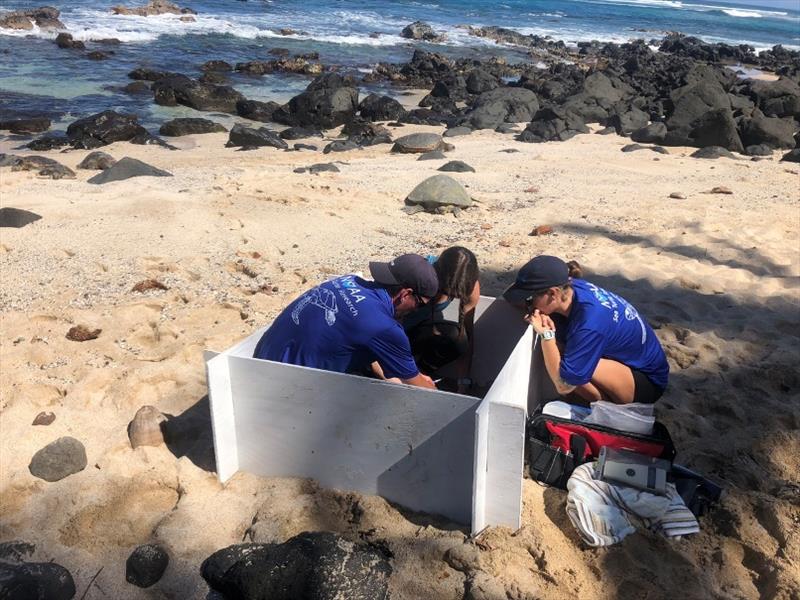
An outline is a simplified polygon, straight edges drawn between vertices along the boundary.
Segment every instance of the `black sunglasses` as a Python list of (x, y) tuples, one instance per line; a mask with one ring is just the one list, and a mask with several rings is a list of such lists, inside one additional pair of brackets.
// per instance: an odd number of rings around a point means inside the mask
[(430, 300), (421, 296), (415, 292), (411, 292), (414, 298), (417, 305), (418, 306), (422, 306), (427, 305)]

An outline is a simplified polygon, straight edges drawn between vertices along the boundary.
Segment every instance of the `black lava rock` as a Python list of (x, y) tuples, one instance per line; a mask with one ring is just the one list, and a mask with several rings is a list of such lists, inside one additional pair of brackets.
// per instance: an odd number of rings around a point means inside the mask
[(59, 564), (51, 562), (39, 563), (24, 563), (0, 562), (0, 598), (11, 600), (71, 600), (76, 592), (74, 581), (68, 570)]
[(201, 568), (202, 575), (211, 587), (227, 597), (249, 600), (333, 600), (337, 598), (352, 600), (372, 600), (386, 597), (389, 577), (393, 570), (386, 556), (375, 547), (351, 542), (336, 534), (325, 532), (306, 532), (298, 535), (282, 544), (250, 544), (226, 548), (215, 553), (205, 560)]
[(138, 546), (128, 558), (126, 562), (126, 580), (130, 583), (139, 587), (144, 588), (150, 587), (160, 580), (164, 573), (169, 563), (169, 557), (165, 550), (158, 545), (150, 544)]

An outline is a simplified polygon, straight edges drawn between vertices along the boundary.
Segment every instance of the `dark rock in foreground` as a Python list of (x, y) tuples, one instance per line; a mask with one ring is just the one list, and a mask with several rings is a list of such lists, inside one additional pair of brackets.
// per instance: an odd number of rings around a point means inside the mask
[(161, 125), (159, 132), (162, 135), (174, 137), (197, 134), (201, 134), (223, 132), (227, 131), (224, 126), (211, 120), (200, 118), (177, 118), (166, 122)]
[(82, 443), (73, 437), (61, 437), (38, 451), (33, 457), (29, 466), (29, 470), (34, 476), (49, 482), (58, 481), (72, 474), (82, 471), (87, 466), (87, 459), (85, 449)]
[(261, 127), (257, 129), (247, 127), (237, 123), (231, 130), (229, 135), (229, 139), (226, 145), (228, 147), (239, 147), (252, 146), (257, 147), (266, 146), (281, 149), (287, 149), (288, 145), (277, 133), (265, 127)]
[(72, 142), (67, 136), (60, 134), (56, 134), (52, 135), (46, 135), (34, 140), (27, 144), (27, 147), (36, 151), (46, 151), (63, 147), (68, 145)]
[(154, 167), (136, 159), (128, 157), (124, 157), (112, 166), (89, 179), (87, 183), (96, 184), (103, 184), (115, 181), (120, 181), (134, 177), (147, 176), (159, 177), (172, 176), (169, 172)]
[(546, 108), (538, 111), (533, 120), (517, 138), (521, 142), (538, 143), (550, 141), (565, 141), (581, 133), (588, 133), (589, 129), (578, 116), (556, 108)]
[(42, 218), (41, 216), (35, 213), (24, 210), (11, 207), (0, 208), (0, 227), (5, 227), (20, 228), (25, 226)]
[(138, 546), (131, 554), (126, 561), (126, 581), (141, 588), (146, 588), (151, 586), (158, 582), (164, 574), (169, 562), (169, 557), (165, 550), (158, 545), (150, 544)]
[(387, 597), (388, 580), (393, 570), (386, 557), (376, 548), (363, 544), (355, 544), (333, 533), (306, 532), (298, 535), (282, 544), (246, 544), (225, 548), (213, 554), (202, 563), (201, 572), (210, 587), (227, 597), (245, 600), (296, 600), (302, 598), (318, 600), (332, 600), (340, 598), (351, 600), (374, 600)]
[(52, 562), (40, 563), (24, 563), (4, 562), (0, 561), (0, 598), (11, 600), (71, 600), (75, 595), (76, 591), (74, 581), (69, 571), (60, 565)]
[(654, 143), (659, 144), (663, 143), (667, 133), (667, 128), (665, 124), (661, 122), (655, 122), (634, 131), (630, 135), (632, 141), (643, 143)]

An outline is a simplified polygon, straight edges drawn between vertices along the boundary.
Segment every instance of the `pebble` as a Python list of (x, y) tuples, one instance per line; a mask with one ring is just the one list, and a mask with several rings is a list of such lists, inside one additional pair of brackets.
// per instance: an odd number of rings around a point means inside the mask
[(51, 424), (56, 418), (54, 412), (44, 412), (44, 411), (37, 414), (32, 423), (32, 425), (37, 426), (47, 426)]
[(148, 279), (139, 282), (133, 286), (131, 292), (137, 292), (142, 293), (146, 291), (153, 290), (168, 290), (169, 288), (165, 285), (157, 280), (153, 279)]
[(686, 199), (687, 197), (684, 193), (678, 192), (673, 192), (669, 194), (669, 198), (676, 199)]
[(529, 235), (532, 236), (539, 236), (551, 234), (554, 232), (552, 226), (546, 225), (540, 225), (533, 228)]
[(76, 325), (69, 329), (65, 337), (71, 341), (82, 342), (97, 339), (102, 331), (102, 329), (96, 329), (92, 330), (82, 325)]
[(724, 186), (717, 186), (713, 188), (712, 188), (710, 192), (710, 193), (715, 194), (722, 194), (729, 195), (733, 194), (733, 191), (728, 188)]

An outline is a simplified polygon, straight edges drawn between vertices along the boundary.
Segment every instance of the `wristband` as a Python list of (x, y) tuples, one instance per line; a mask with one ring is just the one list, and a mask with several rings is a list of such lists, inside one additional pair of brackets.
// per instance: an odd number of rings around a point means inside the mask
[(551, 340), (555, 338), (555, 331), (551, 330), (544, 330), (540, 335), (542, 339), (542, 340), (546, 341)]

